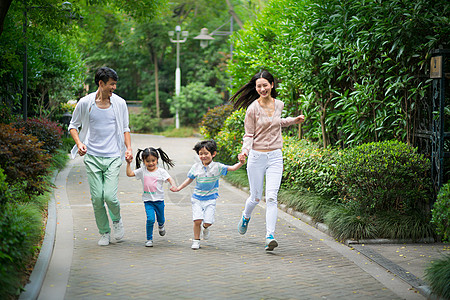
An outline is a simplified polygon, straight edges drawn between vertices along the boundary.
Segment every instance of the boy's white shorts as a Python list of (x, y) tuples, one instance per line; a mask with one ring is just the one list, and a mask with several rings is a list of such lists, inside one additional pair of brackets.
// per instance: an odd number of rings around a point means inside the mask
[(214, 223), (214, 219), (216, 204), (216, 199), (208, 200), (200, 200), (192, 198), (191, 199), (192, 206), (193, 220), (196, 220), (203, 219), (203, 223), (213, 224)]

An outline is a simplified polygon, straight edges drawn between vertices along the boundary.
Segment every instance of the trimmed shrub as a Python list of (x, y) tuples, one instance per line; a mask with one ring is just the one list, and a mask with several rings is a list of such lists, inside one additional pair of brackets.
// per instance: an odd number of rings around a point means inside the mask
[(432, 218), (431, 222), (436, 226), (436, 232), (441, 235), (444, 241), (450, 242), (450, 184), (448, 183), (443, 185), (439, 191), (436, 202), (434, 204), (432, 210)]
[(237, 155), (241, 152), (242, 144), (242, 140), (245, 131), (244, 126), (245, 110), (241, 109), (240, 110), (234, 111), (226, 120), (222, 129), (216, 137), (215, 141), (216, 141), (218, 150), (217, 151), (217, 160), (222, 162), (226, 164), (233, 164), (237, 162)]
[(425, 278), (429, 283), (432, 291), (444, 299), (450, 299), (450, 255), (447, 255), (433, 262), (432, 262), (430, 266), (425, 270)]
[(206, 114), (203, 117), (199, 125), (200, 127), (200, 132), (204, 137), (206, 139), (215, 139), (215, 138), (221, 130), (223, 126), (225, 121), (232, 113), (234, 109), (232, 104), (223, 104), (225, 105), (218, 106), (208, 110)]
[(30, 118), (26, 120), (28, 121), (20, 120), (13, 124), (14, 127), (18, 129), (23, 129), (22, 131), (23, 133), (32, 135), (38, 138), (39, 141), (43, 142), (42, 146), (41, 148), (50, 154), (54, 154), (56, 150), (61, 148), (62, 144), (63, 128), (57, 123), (46, 119)]
[(336, 167), (336, 181), (341, 201), (347, 206), (354, 206), (371, 214), (380, 211), (398, 211), (404, 213), (424, 209), (429, 200), (431, 193), (431, 185), (429, 176), (430, 162), (422, 155), (417, 153), (417, 149), (397, 141), (385, 141), (387, 142), (370, 143), (341, 151), (337, 157)]
[(284, 169), (282, 186), (289, 189), (294, 188), (303, 188), (309, 191), (314, 192), (322, 196), (331, 197), (337, 194), (337, 189), (335, 183), (335, 165), (338, 152), (330, 148), (326, 149), (320, 148), (316, 145), (306, 140), (299, 140), (294, 137), (288, 137), (284, 136), (283, 150), (284, 160)]
[(10, 125), (4, 124), (0, 124), (0, 166), (4, 171), (7, 176), (6, 181), (12, 185), (19, 183), (24, 185), (24, 191), (29, 195), (38, 195), (48, 190), (48, 186), (45, 181), (45, 176), (48, 175), (48, 171), (51, 161), (51, 156), (45, 153), (42, 149), (43, 142), (41, 142), (34, 136), (25, 134)]

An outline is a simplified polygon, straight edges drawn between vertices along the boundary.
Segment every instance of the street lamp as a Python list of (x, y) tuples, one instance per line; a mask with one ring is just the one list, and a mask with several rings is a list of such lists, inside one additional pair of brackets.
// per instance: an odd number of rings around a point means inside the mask
[[(229, 22), (223, 24), (212, 32), (212, 33), (208, 34), (208, 29), (206, 28), (202, 28), (199, 36), (194, 37), (194, 39), (200, 40), (200, 46), (203, 48), (207, 47), (208, 44), (210, 40), (214, 40), (215, 39), (211, 36), (217, 35), (228, 36), (232, 34), (233, 34), (233, 17), (231, 17)], [(218, 31), (225, 25), (227, 24), (230, 23), (230, 30), (228, 31)], [(230, 48), (230, 49), (231, 59), (233, 55), (233, 46), (231, 43)]]
[[(186, 42), (188, 34), (188, 31), (181, 31), (181, 26), (177, 25), (175, 28), (175, 31), (170, 31), (168, 32), (170, 39), (171, 43), (176, 43), (176, 50), (177, 58), (176, 62), (175, 81), (175, 91), (176, 97), (178, 97), (180, 93), (181, 79), (181, 71), (179, 66), (180, 58), (180, 43), (182, 43)], [(176, 109), (175, 124), (177, 129), (178, 129), (180, 125), (179, 123), (179, 119), (178, 106), (177, 104)], [(176, 33), (176, 40), (171, 39)], [(184, 39), (180, 39), (180, 34), (183, 38)]]

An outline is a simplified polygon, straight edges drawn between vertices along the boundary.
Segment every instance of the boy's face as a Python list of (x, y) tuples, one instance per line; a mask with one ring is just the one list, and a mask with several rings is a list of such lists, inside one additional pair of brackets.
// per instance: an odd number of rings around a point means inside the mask
[(200, 159), (203, 164), (204, 165), (206, 166), (210, 164), (215, 156), (216, 156), (216, 152), (211, 153), (204, 147), (201, 149), (200, 149), (198, 154)]

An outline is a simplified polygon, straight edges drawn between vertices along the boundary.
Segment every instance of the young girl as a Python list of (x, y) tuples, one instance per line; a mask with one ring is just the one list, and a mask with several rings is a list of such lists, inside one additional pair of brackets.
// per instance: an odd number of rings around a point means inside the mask
[[(159, 235), (164, 236), (166, 232), (164, 225), (165, 221), (164, 212), (164, 195), (163, 184), (166, 180), (170, 183), (172, 188), (176, 188), (175, 182), (173, 180), (165, 169), (158, 168), (158, 161), (160, 157), (163, 162), (163, 167), (165, 163), (168, 168), (175, 166), (173, 162), (161, 148), (157, 149), (150, 147), (143, 150), (139, 149), (136, 156), (136, 169), (132, 172), (130, 165), (132, 158), (127, 160), (126, 172), (128, 177), (135, 177), (142, 180), (143, 188), (143, 193), (142, 198), (144, 202), (147, 217), (146, 226), (147, 241), (145, 244), (146, 247), (153, 247), (153, 229), (155, 221), (155, 213), (158, 224)], [(141, 167), (141, 162), (144, 162), (144, 166)]]

